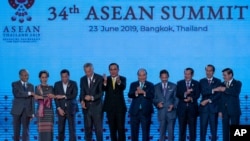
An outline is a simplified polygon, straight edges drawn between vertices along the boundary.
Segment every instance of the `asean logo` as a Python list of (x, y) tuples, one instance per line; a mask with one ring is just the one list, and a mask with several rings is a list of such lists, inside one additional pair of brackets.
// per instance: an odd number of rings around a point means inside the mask
[(11, 20), (14, 21), (20, 21), (18, 22), (23, 23), (25, 20), (30, 21), (32, 20), (32, 17), (28, 15), (28, 14), (27, 10), (33, 6), (35, 0), (8, 0), (10, 5), (13, 9), (16, 9), (15, 15), (11, 17)]

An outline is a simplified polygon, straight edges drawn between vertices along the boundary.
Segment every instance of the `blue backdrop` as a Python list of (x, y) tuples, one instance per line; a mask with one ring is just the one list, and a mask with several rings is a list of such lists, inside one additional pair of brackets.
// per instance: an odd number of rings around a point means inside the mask
[[(170, 81), (175, 82), (183, 78), (183, 70), (187, 67), (192, 67), (195, 71), (194, 79), (198, 80), (205, 76), (204, 70), (205, 64), (213, 64), (216, 68), (215, 76), (222, 79), (221, 70), (226, 67), (230, 67), (234, 70), (235, 78), (242, 81), (243, 85), (240, 97), (241, 101), (241, 106), (243, 113), (241, 117), (241, 124), (250, 124), (248, 117), (250, 116), (248, 96), (250, 91), (248, 86), (250, 81), (250, 75), (247, 70), (250, 68), (250, 52), (249, 48), (250, 40), (250, 12), (249, 1), (242, 0), (220, 1), (213, 0), (209, 1), (182, 0), (168, 1), (156, 0), (152, 1), (146, 0), (135, 1), (131, 0), (55, 0), (51, 1), (27, 0), (6, 0), (1, 1), (0, 26), (1, 31), (0, 38), (0, 68), (1, 72), (0, 95), (0, 140), (11, 140), (12, 136), (12, 119), (10, 114), (11, 102), (13, 97), (11, 91), (11, 82), (18, 79), (18, 73), (19, 69), (24, 68), (28, 69), (30, 73), (30, 77), (29, 81), (35, 85), (39, 85), (38, 72), (46, 68), (50, 73), (49, 83), (53, 85), (55, 81), (60, 79), (60, 70), (66, 68), (70, 70), (71, 74), (71, 79), (79, 83), (80, 77), (84, 75), (82, 65), (87, 62), (91, 62), (94, 64), (95, 72), (102, 74), (104, 73), (108, 74), (108, 65), (112, 62), (117, 62), (120, 66), (120, 74), (127, 77), (127, 86), (131, 82), (137, 79), (136, 73), (139, 68), (143, 67), (147, 69), (148, 73), (148, 80), (156, 83), (159, 81), (158, 74), (161, 69), (167, 69), (170, 73)], [(77, 132), (78, 140), (83, 140), (83, 122), (82, 113), (78, 113), (77, 120)], [(158, 124), (155, 113), (153, 116), (151, 132), (152, 140), (157, 140), (159, 135), (158, 130)], [(36, 118), (31, 123), (31, 140), (37, 140), (37, 134)], [(105, 117), (104, 122), (104, 134), (105, 140), (109, 140), (109, 132)], [(129, 116), (126, 121), (127, 137), (130, 140)], [(221, 120), (219, 120), (218, 139), (222, 140), (221, 129)], [(125, 95), (127, 102), (127, 106), (131, 105), (127, 96), (128, 86)], [(55, 122), (54, 132), (56, 139), (57, 133), (57, 123)], [(176, 123), (175, 137), (178, 138), (178, 127)], [(199, 126), (196, 132), (199, 133)]]

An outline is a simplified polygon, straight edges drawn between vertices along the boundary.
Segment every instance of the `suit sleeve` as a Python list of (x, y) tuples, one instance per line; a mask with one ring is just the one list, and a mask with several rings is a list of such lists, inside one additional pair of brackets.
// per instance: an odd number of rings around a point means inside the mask
[(28, 92), (26, 92), (20, 89), (20, 87), (16, 84), (18, 83), (12, 83), (12, 91), (15, 98), (25, 98), (29, 97)]
[(193, 92), (188, 96), (191, 96), (193, 100), (194, 101), (198, 101), (196, 100), (200, 97), (200, 93), (199, 84), (198, 82), (193, 85), (195, 85), (193, 89)]
[(146, 92), (145, 98), (149, 99), (153, 99), (154, 97), (154, 85), (152, 84), (148, 84), (150, 85), (146, 88), (145, 92)]
[(78, 89), (77, 84), (76, 82), (71, 82), (73, 87), (73, 89), (72, 94), (71, 92), (68, 96), (67, 94), (67, 100), (76, 99), (78, 93)]
[(81, 78), (80, 81), (80, 94), (79, 98), (80, 102), (84, 100), (84, 96), (85, 96), (83, 82), (83, 78)]
[(203, 97), (210, 96), (212, 93), (212, 87), (208, 87), (204, 88), (202, 86), (202, 82), (203, 84), (202, 79), (199, 83), (199, 87), (201, 94)]
[[(135, 92), (137, 88), (136, 87), (132, 82), (130, 85), (128, 96), (130, 98), (136, 98)], [(134, 85), (134, 86), (133, 87), (133, 85)]]
[(155, 89), (154, 94), (153, 104), (154, 104), (156, 108), (158, 104), (160, 101), (161, 103), (161, 101), (158, 96), (159, 90), (158, 92), (157, 85), (153, 88)]
[(181, 100), (186, 99), (184, 97), (184, 93), (181, 88), (180, 82), (177, 82), (176, 92), (176, 96), (180, 99), (183, 99)]
[[(35, 113), (35, 101), (34, 97), (30, 97), (32, 98), (32, 117)], [(34, 86), (32, 84), (32, 90), (34, 93)]]
[[(57, 95), (58, 95), (59, 91), (58, 90), (58, 86), (57, 85), (59, 84), (55, 83), (54, 86), (54, 94)], [(59, 100), (58, 99), (54, 99), (56, 107), (56, 109), (60, 107), (59, 104)]]
[[(215, 92), (211, 95), (210, 96), (211, 101), (215, 101), (220, 99), (221, 95), (219, 92)], [(216, 84), (216, 87), (220, 86), (221, 82), (219, 79)]]
[(174, 89), (174, 93), (173, 98), (174, 100), (173, 105), (174, 103), (174, 108), (177, 108), (179, 100), (177, 96), (176, 95), (176, 86)]
[(234, 97), (239, 97), (241, 91), (242, 83), (240, 81), (236, 81), (235, 85), (228, 88), (225, 88), (227, 89), (223, 92), (226, 94)]
[(125, 91), (126, 85), (126, 78), (125, 77), (121, 77), (121, 81), (120, 85), (117, 85), (119, 89), (123, 91), (124, 89)]

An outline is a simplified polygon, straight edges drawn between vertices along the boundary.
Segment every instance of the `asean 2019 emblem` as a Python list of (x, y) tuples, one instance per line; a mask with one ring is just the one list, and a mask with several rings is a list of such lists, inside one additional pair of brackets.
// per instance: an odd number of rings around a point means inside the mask
[(35, 0), (8, 0), (11, 7), (16, 10), (15, 14), (11, 17), (11, 20), (14, 21), (20, 21), (18, 22), (23, 23), (25, 20), (30, 21), (32, 20), (32, 17), (28, 15), (28, 12), (27, 12), (29, 8), (31, 8), (33, 5)]

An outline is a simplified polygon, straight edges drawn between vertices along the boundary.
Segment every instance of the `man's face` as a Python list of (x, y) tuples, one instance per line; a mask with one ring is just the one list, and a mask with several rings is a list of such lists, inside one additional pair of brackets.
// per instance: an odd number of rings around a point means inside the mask
[(138, 74), (138, 80), (141, 82), (145, 82), (147, 77), (146, 72), (144, 71), (139, 71)]
[(69, 75), (67, 73), (63, 73), (62, 72), (61, 77), (62, 82), (66, 84), (67, 82), (68, 84), (69, 79)]
[(214, 74), (213, 68), (209, 66), (207, 67), (206, 68), (206, 77), (208, 78), (212, 78)]
[(91, 67), (88, 67), (84, 68), (84, 71), (87, 77), (91, 77), (93, 74), (93, 68)]
[(190, 81), (192, 78), (191, 70), (185, 70), (184, 75), (185, 80)]
[(169, 78), (167, 74), (166, 73), (162, 73), (164, 74), (161, 74), (160, 78), (162, 83), (167, 83), (168, 82), (168, 78)]
[(20, 75), (19, 76), (21, 80), (21, 81), (26, 82), (28, 81), (29, 77), (29, 75), (27, 71), (22, 71)]
[(223, 77), (224, 81), (228, 82), (229, 81), (232, 79), (232, 74), (228, 74), (226, 70), (224, 73), (223, 71)]
[(118, 75), (119, 70), (116, 65), (111, 65), (109, 69), (110, 75), (113, 77), (119, 76)]

